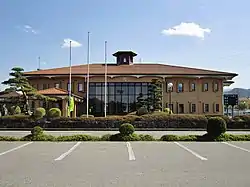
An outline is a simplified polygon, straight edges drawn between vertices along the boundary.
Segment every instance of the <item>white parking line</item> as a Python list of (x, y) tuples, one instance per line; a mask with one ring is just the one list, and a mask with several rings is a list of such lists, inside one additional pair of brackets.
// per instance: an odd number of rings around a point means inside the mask
[(11, 152), (19, 149), (33, 143), (34, 142), (30, 142), (25, 144), (24, 144), (9, 150), (4, 152), (0, 153), (0, 156), (4, 155)]
[(55, 161), (59, 161), (63, 159), (72, 152), (73, 152), (73, 150), (77, 148), (77, 145), (78, 147), (81, 143), (82, 142), (77, 142), (73, 147), (66, 152), (62, 154), (62, 155), (55, 159)]
[(135, 160), (135, 154), (134, 153), (131, 145), (130, 142), (126, 142), (127, 147), (129, 156), (129, 160), (132, 161), (130, 160)]
[(250, 150), (244, 148), (231, 144), (227, 142), (222, 142), (222, 143), (235, 148), (245, 151), (250, 153)]
[(203, 157), (200, 155), (191, 150), (183, 145), (177, 142), (174, 142), (175, 144), (187, 151), (195, 156), (200, 159), (204, 161), (209, 160), (207, 158)]

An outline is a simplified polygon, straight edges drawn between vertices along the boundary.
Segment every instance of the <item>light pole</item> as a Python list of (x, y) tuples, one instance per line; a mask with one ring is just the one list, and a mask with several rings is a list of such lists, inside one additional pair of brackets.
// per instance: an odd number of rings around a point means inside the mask
[(167, 84), (167, 90), (169, 94), (169, 108), (172, 112), (172, 106), (171, 104), (172, 100), (171, 102), (172, 97), (171, 99), (171, 94), (173, 86), (173, 82), (172, 84), (171, 82)]

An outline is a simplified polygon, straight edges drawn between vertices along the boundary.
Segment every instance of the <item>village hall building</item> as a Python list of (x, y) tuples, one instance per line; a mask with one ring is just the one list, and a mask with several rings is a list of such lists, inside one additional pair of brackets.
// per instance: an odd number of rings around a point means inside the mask
[[(137, 54), (131, 51), (119, 51), (113, 54), (116, 59), (116, 63), (107, 63), (107, 115), (120, 115), (129, 113), (136, 110), (136, 104), (137, 98), (141, 92), (145, 98), (148, 96), (148, 87), (153, 79), (159, 79), (162, 81), (163, 107), (170, 107), (174, 113), (181, 114), (202, 114), (223, 115), (223, 87), (233, 83), (232, 79), (238, 75), (233, 73), (185, 67), (154, 63), (135, 63), (134, 58)], [(67, 108), (68, 104), (67, 99), (69, 87), (69, 67), (62, 67), (60, 68), (48, 69), (26, 72), (25, 73), (31, 85), (35, 88), (42, 94), (53, 97), (59, 98), (55, 106), (61, 108), (63, 116), (67, 116)], [(89, 64), (89, 102), (90, 114), (97, 116), (104, 116), (105, 80), (105, 63), (101, 64)], [(75, 100), (75, 104), (73, 116), (79, 116), (86, 114), (87, 82), (87, 76), (88, 64), (72, 66), (72, 94)], [(44, 103), (40, 101), (31, 103), (33, 108), (39, 107), (43, 107)]]

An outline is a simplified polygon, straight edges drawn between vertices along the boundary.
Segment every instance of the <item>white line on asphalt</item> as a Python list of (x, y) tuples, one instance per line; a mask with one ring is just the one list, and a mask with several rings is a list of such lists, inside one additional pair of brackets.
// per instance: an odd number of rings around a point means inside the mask
[(250, 150), (244, 148), (231, 144), (227, 142), (222, 142), (222, 143), (235, 148), (245, 151), (250, 153)]
[(25, 144), (24, 144), (9, 150), (4, 152), (0, 153), (0, 156), (4, 155), (10, 152), (17, 150), (30, 144), (34, 142), (30, 142)]
[(129, 160), (132, 161), (130, 160), (135, 160), (135, 154), (134, 153), (131, 145), (130, 142), (126, 142), (127, 147), (129, 156)]
[(177, 142), (174, 142), (175, 144), (189, 152), (198, 158), (204, 161), (209, 160), (207, 158), (203, 157), (200, 155), (191, 150), (183, 145)]
[(66, 152), (62, 154), (62, 155), (55, 159), (55, 161), (59, 161), (63, 159), (68, 155), (81, 144), (81, 142), (77, 142), (73, 147)]

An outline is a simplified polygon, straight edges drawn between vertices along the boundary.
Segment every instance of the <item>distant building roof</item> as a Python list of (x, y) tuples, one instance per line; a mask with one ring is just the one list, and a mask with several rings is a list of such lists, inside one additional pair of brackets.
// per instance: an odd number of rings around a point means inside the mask
[(69, 94), (68, 91), (64, 90), (65, 89), (55, 88), (48, 88), (50, 89), (40, 90), (38, 92), (39, 94), (46, 95), (68, 95)]
[[(68, 96), (69, 94), (69, 92), (63, 89), (59, 88), (47, 88), (49, 89), (39, 90), (38, 93), (46, 96)], [(73, 97), (82, 98), (81, 96), (74, 94), (72, 94)]]

